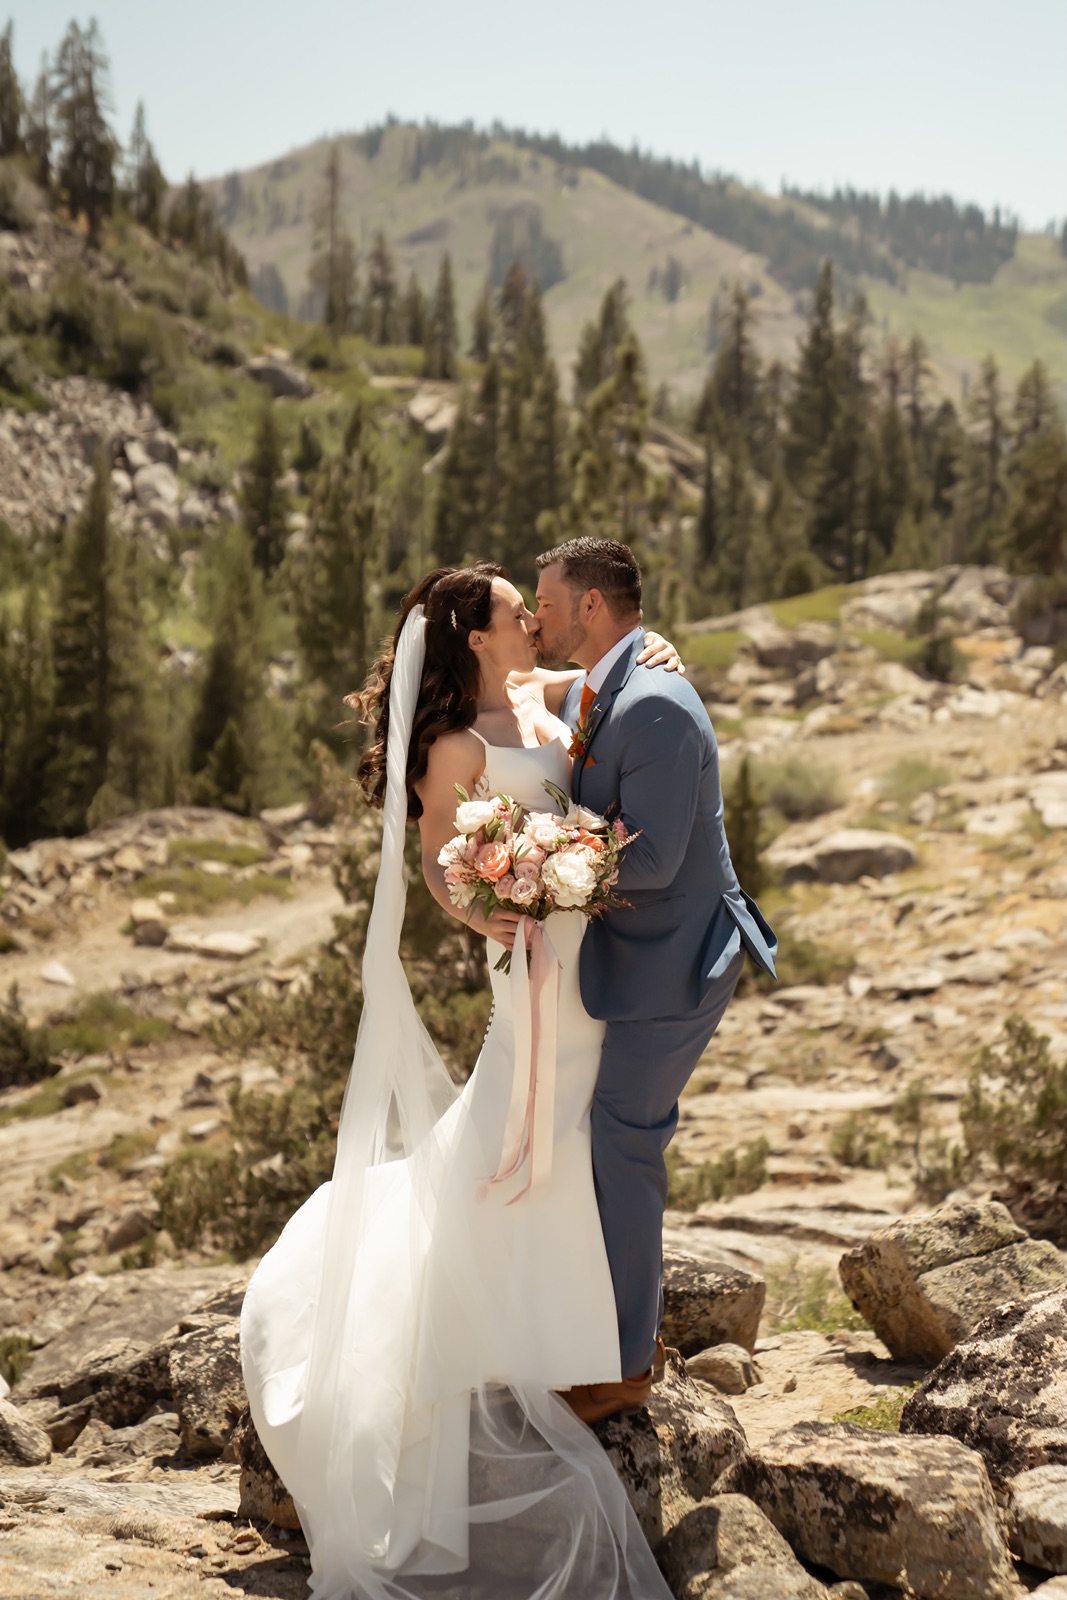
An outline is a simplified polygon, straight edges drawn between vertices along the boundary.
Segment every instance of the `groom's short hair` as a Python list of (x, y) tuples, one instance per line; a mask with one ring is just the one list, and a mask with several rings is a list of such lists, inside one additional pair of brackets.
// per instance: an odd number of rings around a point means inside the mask
[(567, 541), (539, 555), (536, 559), (537, 570), (560, 564), (562, 580), (579, 594), (595, 588), (601, 593), (613, 617), (619, 620), (640, 615), (642, 600), (642, 582), (640, 568), (628, 545), (612, 540), (582, 536)]

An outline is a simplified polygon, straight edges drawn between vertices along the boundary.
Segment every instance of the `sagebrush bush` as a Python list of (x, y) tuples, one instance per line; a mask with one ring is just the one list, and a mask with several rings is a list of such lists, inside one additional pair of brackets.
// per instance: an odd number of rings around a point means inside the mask
[(0, 1003), (0, 1089), (36, 1083), (58, 1072), (60, 1063), (52, 1061), (52, 1045), (47, 1029), (30, 1026), (23, 1010), (17, 986), (12, 985), (4, 1002)]
[(764, 801), (789, 822), (817, 817), (840, 807), (844, 801), (838, 769), (793, 757), (780, 764), (761, 764), (757, 770), (756, 783)]
[(1018, 1220), (1034, 1234), (1067, 1246), (1067, 1061), (1054, 1058), (1049, 1037), (1040, 1034), (1017, 1013), (1006, 1020), (1001, 1038), (978, 1053), (960, 1109), (963, 1137), (962, 1166), (966, 1173), (992, 1172), (1006, 1183), (1002, 1197)]
[(669, 1187), (668, 1205), (679, 1210), (696, 1210), (702, 1203), (754, 1192), (767, 1180), (766, 1161), (770, 1144), (762, 1137), (745, 1146), (727, 1149), (721, 1156), (694, 1166), (686, 1166), (673, 1146), (668, 1148), (667, 1161)]
[(36, 191), (14, 162), (0, 159), (0, 229), (18, 232), (29, 231), (34, 227), (38, 209)]

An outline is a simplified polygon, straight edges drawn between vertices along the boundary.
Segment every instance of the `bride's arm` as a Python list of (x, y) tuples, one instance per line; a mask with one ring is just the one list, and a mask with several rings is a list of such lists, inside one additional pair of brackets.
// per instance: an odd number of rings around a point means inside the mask
[(484, 758), (477, 740), (465, 731), (443, 735), (430, 747), (426, 775), (415, 787), (424, 810), (419, 822), (421, 842), (421, 862), (424, 879), (430, 892), (447, 913), (476, 932), (511, 949), (520, 914), (498, 909), (487, 919), (477, 905), (464, 911), (452, 903), (438, 856), (443, 846), (456, 835), (454, 821), (458, 800), (455, 788), (458, 783), (471, 795), (484, 766)]
[[(580, 669), (557, 671), (541, 668), (536, 668), (526, 674), (512, 674), (512, 680), (526, 684), (536, 684), (542, 694), (546, 708), (554, 715), (559, 715), (568, 688), (575, 680), (585, 676)], [(645, 634), (645, 646), (638, 658), (638, 663), (649, 667), (661, 665), (666, 669), (684, 675), (686, 670), (675, 646), (657, 632), (649, 630)]]

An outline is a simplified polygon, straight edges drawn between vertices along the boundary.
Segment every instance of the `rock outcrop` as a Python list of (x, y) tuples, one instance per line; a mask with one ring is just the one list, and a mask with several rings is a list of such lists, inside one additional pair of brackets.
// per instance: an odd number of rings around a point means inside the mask
[(940, 1363), (903, 1407), (901, 1426), (904, 1433), (948, 1435), (981, 1453), (994, 1480), (1002, 1483), (1041, 1465), (1067, 1465), (1067, 1292), (1060, 1290), (1032, 1296), (994, 1311)]
[(626, 1489), (642, 1529), (654, 1550), (687, 1512), (713, 1492), (714, 1485), (728, 1466), (742, 1455), (746, 1444), (744, 1432), (730, 1407), (701, 1390), (687, 1374), (678, 1352), (668, 1349), (666, 1376), (654, 1389), (647, 1408), (632, 1417), (611, 1418), (594, 1428)]
[(784, 1538), (754, 1502), (740, 1494), (726, 1493), (712, 1496), (682, 1518), (664, 1542), (658, 1559), (676, 1600), (773, 1600), (821, 1600), (829, 1591), (803, 1568)]
[(780, 870), (785, 883), (816, 881), (829, 884), (851, 883), (862, 877), (877, 878), (908, 869), (916, 864), (919, 858), (917, 849), (910, 841), (900, 836), (869, 829), (839, 829), (806, 846), (791, 845), (785, 839), (765, 852), (767, 861)]
[(721, 1492), (739, 1492), (754, 1500), (801, 1558), (846, 1578), (896, 1585), (904, 1583), (922, 1600), (1010, 1600), (1016, 1591), (1008, 1553), (1003, 1541), (992, 1487), (980, 1456), (951, 1439), (906, 1439), (845, 1424), (801, 1423), (746, 1454), (720, 1481)]
[(742, 1346), (751, 1354), (757, 1337), (767, 1289), (762, 1278), (737, 1268), (706, 1262), (667, 1248), (664, 1252), (664, 1311), (662, 1331), (665, 1342), (686, 1357), (693, 1356), (713, 1345), (734, 1344)]
[(1010, 1485), (1010, 1540), (1012, 1548), (1018, 1556), (1039, 1569), (1059, 1574), (1067, 1574), (1067, 1463), (1034, 1468), (1017, 1476)]
[(1063, 1258), (1051, 1243), (1032, 1240), (1013, 1221), (1005, 1206), (990, 1201), (981, 1205), (947, 1205), (926, 1217), (907, 1217), (871, 1234), (865, 1242), (845, 1253), (838, 1266), (842, 1285), (855, 1306), (897, 1359), (936, 1364), (997, 1306), (1067, 1282)]

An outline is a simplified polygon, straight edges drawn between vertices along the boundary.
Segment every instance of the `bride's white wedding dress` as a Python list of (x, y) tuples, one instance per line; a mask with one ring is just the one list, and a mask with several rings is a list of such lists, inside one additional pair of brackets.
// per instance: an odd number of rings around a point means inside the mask
[[(620, 1376), (615, 1304), (593, 1187), (588, 1119), (604, 1025), (586, 1015), (578, 989), (578, 955), (585, 924), (580, 912), (556, 912), (545, 926), (560, 962), (551, 1174), (524, 1193), (522, 1175), (494, 1183), (517, 1066), (512, 979), (493, 971), (494, 1014), (472, 1077), (457, 1095), (414, 1011), (396, 952), (403, 898), (399, 863), (389, 858), (404, 817), (389, 816), (388, 800), (383, 862), (364, 966), (365, 1012), (341, 1121), (334, 1177), (295, 1214), (249, 1284), (242, 1317), (242, 1358), (251, 1411), (263, 1444), (295, 1500), (311, 1550), (315, 1600), (400, 1600), (432, 1594), (499, 1600), (655, 1600), (668, 1594), (613, 1469), (595, 1438), (551, 1391)], [(534, 809), (552, 809), (543, 780), (569, 789), (569, 763), (563, 737), (533, 750), (487, 746), (483, 791), (507, 793)], [(385, 875), (394, 869), (399, 889), (390, 893)]]

